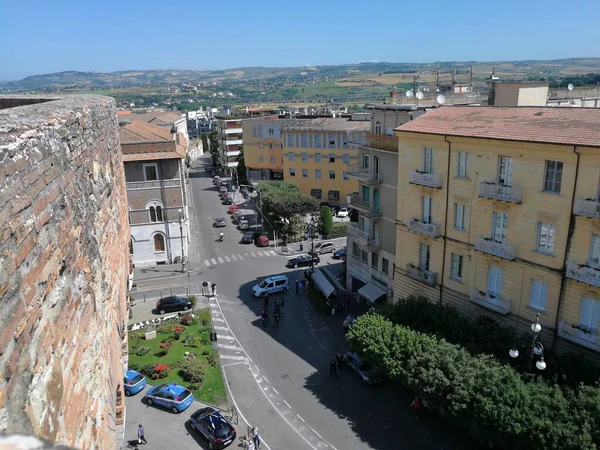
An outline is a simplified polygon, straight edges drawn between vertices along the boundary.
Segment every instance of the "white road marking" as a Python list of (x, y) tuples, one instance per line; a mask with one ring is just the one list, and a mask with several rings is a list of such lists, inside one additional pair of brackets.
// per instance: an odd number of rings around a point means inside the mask
[(241, 350), (241, 348), (233, 345), (230, 345), (218, 343), (218, 347), (230, 350)]
[(235, 255), (231, 255), (231, 258), (235, 261), (237, 261), (238, 260), (236, 256)]
[(231, 262), (231, 261), (228, 256), (224, 256), (224, 257), (227, 262)]
[(218, 340), (220, 339), (234, 341), (235, 339), (234, 337), (226, 335), (217, 334), (217, 338)]
[(305, 420), (298, 414), (296, 414), (299, 419), (303, 422), (305, 423)]
[(277, 256), (277, 253), (273, 250), (271, 250), (270, 253), (271, 255), (276, 256)]
[(212, 257), (211, 261), (213, 265), (216, 265), (217, 263), (217, 261), (213, 258)]
[(223, 259), (220, 257), (216, 258), (218, 259), (219, 263), (224, 263)]
[(215, 318), (217, 317), (213, 318), (213, 321), (220, 322), (224, 322), (222, 323), (226, 322), (222, 319), (220, 318)]
[(243, 260), (243, 258), (241, 254), (237, 254), (238, 258), (241, 260)]
[(274, 388), (271, 389), (278, 395), (280, 395), (278, 391)]
[(229, 331), (229, 328), (227, 327), (218, 326), (214, 326), (214, 329), (225, 331)]
[(259, 251), (258, 254), (258, 256), (262, 257), (266, 255), (263, 255), (263, 253)]
[(255, 258), (257, 258), (256, 254), (252, 252), (251, 255)]
[(316, 431), (311, 427), (307, 425), (309, 429), (315, 433), (320, 439), (323, 439), (323, 437)]
[(231, 360), (238, 361), (248, 361), (247, 357), (242, 356), (228, 355), (220, 355), (221, 359)]
[(248, 253), (244, 253), (244, 256), (248, 256), (250, 254)]
[(291, 407), (287, 401), (283, 400), (283, 401), (291, 410)]
[(241, 361), (237, 362), (228, 364), (223, 364), (221, 365), (223, 368), (226, 367), (234, 366), (244, 364), (248, 364), (248, 362), (246, 361)]
[(205, 261), (204, 259), (204, 263), (206, 266), (210, 265), (210, 262), (207, 258)]

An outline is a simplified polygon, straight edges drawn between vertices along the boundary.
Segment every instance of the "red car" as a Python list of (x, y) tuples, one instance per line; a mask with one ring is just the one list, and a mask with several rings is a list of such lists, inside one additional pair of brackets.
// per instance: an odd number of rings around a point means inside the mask
[(261, 235), (256, 240), (256, 245), (260, 247), (267, 247), (270, 245), (269, 240), (267, 236)]
[(230, 205), (227, 212), (229, 213), (227, 214), (232, 214), (238, 210), (239, 208), (235, 205)]

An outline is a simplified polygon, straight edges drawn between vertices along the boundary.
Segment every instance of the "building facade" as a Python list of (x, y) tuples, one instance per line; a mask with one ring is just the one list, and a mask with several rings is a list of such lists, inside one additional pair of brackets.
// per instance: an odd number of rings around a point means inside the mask
[(417, 105), (401, 105), (390, 104), (371, 107), (372, 114), (369, 131), (366, 135), (366, 144), (358, 146), (358, 161), (347, 166), (346, 170), (351, 179), (358, 181), (358, 191), (350, 196), (350, 205), (359, 211), (358, 223), (352, 223), (348, 228), (348, 265), (346, 285), (348, 291), (356, 292), (367, 301), (374, 302), (382, 298), (393, 299), (393, 282), (396, 245), (397, 193), (398, 179), (398, 139), (393, 130), (400, 125), (412, 120), (425, 112), (425, 108)]
[(120, 137), (124, 163), (131, 235), (130, 250), (134, 265), (138, 267), (150, 267), (160, 264), (178, 263), (187, 260), (188, 226), (188, 215), (185, 191), (185, 177), (184, 160), (186, 155), (184, 147), (178, 143), (176, 135), (172, 135), (170, 130), (136, 121), (120, 127)]
[(454, 305), (465, 314), (487, 321), (500, 321), (519, 327), (526, 327), (540, 314), (544, 344), (572, 350), (600, 349), (598, 338), (600, 314), (600, 248), (598, 207), (600, 170), (600, 112), (593, 109), (520, 107), (442, 107), (398, 128), (399, 155), (398, 215), (394, 295), (399, 298), (416, 293), (426, 294), (431, 300)]
[(283, 180), (283, 173), (282, 128), (286, 121), (275, 115), (243, 120), (242, 124), (244, 148), (244, 158), (246, 169), (246, 173), (248, 180), (255, 182), (263, 180)]
[[(287, 120), (282, 130), (283, 160), (283, 175), (284, 179), (298, 185), (303, 195), (311, 195), (321, 201), (334, 205), (347, 205), (350, 194), (357, 193), (358, 185), (356, 179), (351, 178), (347, 171), (347, 164), (358, 163), (358, 146), (366, 143), (366, 134), (370, 129), (370, 120), (353, 120), (350, 118), (315, 118), (313, 119), (291, 119)], [(361, 115), (361, 119), (366, 117)]]

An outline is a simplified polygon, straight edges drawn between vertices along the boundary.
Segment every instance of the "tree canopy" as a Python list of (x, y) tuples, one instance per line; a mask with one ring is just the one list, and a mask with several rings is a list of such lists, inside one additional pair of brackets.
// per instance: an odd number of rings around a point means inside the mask
[(289, 218), (294, 215), (304, 215), (314, 212), (318, 209), (318, 202), (314, 197), (302, 196), (300, 190), (297, 185), (286, 181), (260, 181), (257, 186), (261, 193), (262, 206), (263, 212), (276, 219)]
[(322, 206), (320, 213), (320, 221), (321, 231), (322, 235), (326, 238), (330, 237), (333, 227), (333, 220), (331, 210), (328, 206)]

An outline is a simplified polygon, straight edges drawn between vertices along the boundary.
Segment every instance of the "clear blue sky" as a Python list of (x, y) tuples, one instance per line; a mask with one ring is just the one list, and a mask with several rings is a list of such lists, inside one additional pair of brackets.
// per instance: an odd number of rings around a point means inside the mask
[(291, 66), (336, 64), (372, 61), (406, 62), (519, 60), (524, 59), (550, 59), (585, 56), (600, 56), (600, 33), (594, 21), (600, 16), (600, 0), (506, 0), (502, 1), (448, 0), (413, 1), (393, 0), (188, 0), (169, 1), (140, 0), (0, 0), (0, 80), (19, 79), (29, 75), (71, 70), (110, 71), (132, 69), (220, 69), (247, 66)]

